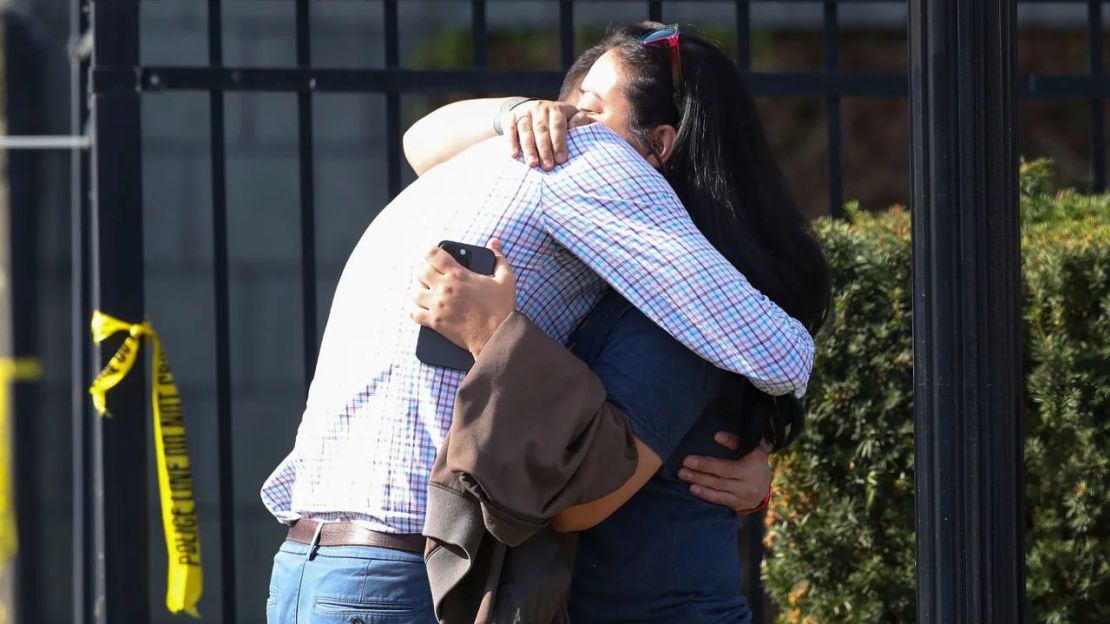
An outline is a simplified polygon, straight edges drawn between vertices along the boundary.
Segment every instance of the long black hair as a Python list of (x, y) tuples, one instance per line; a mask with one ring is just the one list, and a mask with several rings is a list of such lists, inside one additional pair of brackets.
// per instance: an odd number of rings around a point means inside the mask
[[(683, 97), (680, 110), (675, 102), (669, 53), (666, 47), (645, 47), (641, 37), (662, 27), (659, 23), (646, 22), (614, 29), (599, 43), (581, 55), (569, 72), (561, 96), (567, 96), (597, 59), (609, 50), (617, 50), (625, 75), (623, 92), (631, 104), (629, 131), (642, 148), (657, 152), (650, 139), (650, 129), (667, 123), (678, 130), (673, 152), (661, 169), (701, 232), (754, 286), (815, 334), (824, 323), (830, 305), (831, 289), (829, 267), (809, 225), (799, 209), (772, 154), (752, 96), (737, 66), (716, 46), (686, 26), (681, 29), (679, 41), (683, 73)], [(738, 404), (744, 407), (740, 436), (749, 449), (765, 438), (775, 449), (783, 448), (802, 431), (805, 411), (794, 396), (772, 397), (758, 390), (745, 379), (736, 375), (719, 408), (735, 412)]]

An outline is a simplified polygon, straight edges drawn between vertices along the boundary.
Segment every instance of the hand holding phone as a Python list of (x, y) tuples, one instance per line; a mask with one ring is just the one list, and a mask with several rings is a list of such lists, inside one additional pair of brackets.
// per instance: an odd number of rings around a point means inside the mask
[[(416, 351), (417, 358), (425, 364), (465, 371), (469, 371), (475, 362), (471, 353), (465, 349), (456, 345), (442, 335), (427, 327), (421, 326)], [(496, 257), (490, 249), (452, 241), (442, 241), (438, 246), (449, 253), (461, 266), (481, 275), (493, 275), (497, 262)]]

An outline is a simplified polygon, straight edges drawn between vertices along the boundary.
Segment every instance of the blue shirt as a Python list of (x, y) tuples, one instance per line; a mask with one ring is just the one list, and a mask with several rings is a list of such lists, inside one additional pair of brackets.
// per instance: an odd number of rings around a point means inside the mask
[(740, 521), (735, 511), (697, 499), (676, 475), (688, 453), (729, 457), (729, 451), (713, 442), (714, 432), (735, 429), (736, 412), (724, 416), (709, 408), (723, 390), (726, 373), (703, 360), (666, 333), (618, 295), (611, 292), (604, 297), (572, 339), (572, 349), (602, 379), (610, 401), (629, 415), (633, 432), (664, 460), (663, 466), (642, 489), (608, 519), (580, 536), (570, 602), (572, 620), (577, 624), (590, 622), (683, 623), (748, 623), (752, 613), (740, 592), (741, 576), (737, 539)]

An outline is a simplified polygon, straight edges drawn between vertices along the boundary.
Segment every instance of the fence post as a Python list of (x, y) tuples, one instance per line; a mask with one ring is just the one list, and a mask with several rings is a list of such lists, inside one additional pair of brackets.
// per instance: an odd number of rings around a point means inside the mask
[(1020, 228), (1014, 138), (1016, 0), (909, 0), (909, 26), (914, 297), (913, 301), (918, 622), (922, 624), (985, 623), (1011, 624), (1024, 621), (1023, 530), (1020, 323)]
[[(96, 602), (95, 621), (130, 624), (149, 622), (147, 466), (148, 428), (144, 379), (145, 365), (139, 363), (133, 373), (111, 393), (109, 405), (113, 418), (96, 418), (93, 427), (94, 511), (96, 566), (95, 594)], [(92, 307), (130, 322), (144, 321), (140, 113), (139, 96), (134, 90), (92, 94), (91, 113), (93, 133), (92, 174), (91, 258)], [(96, 0), (92, 1), (93, 67), (133, 68), (139, 65), (139, 0)], [(120, 343), (116, 340), (106, 342), (97, 351), (97, 363), (103, 365)]]
[[(12, 150), (5, 154), (8, 197), (6, 209), (7, 249), (3, 252), (8, 265), (7, 304), (9, 316), (4, 317), (4, 355), (16, 358), (36, 355), (38, 283), (36, 273), (38, 216), (42, 205), (41, 196), (43, 160), (39, 152)], [(14, 562), (15, 582), (15, 614), (29, 618), (42, 591), (43, 572), (40, 557), (30, 555), (42, 547), (43, 534), (38, 521), (46, 513), (46, 505), (41, 502), (42, 480), (36, 465), (41, 449), (40, 435), (41, 425), (36, 418), (34, 388), (23, 384), (12, 384), (9, 404), (10, 444), (18, 535), (22, 555)], [(31, 135), (43, 133), (46, 124), (43, 112), (43, 70), (44, 50), (29, 16), (10, 10), (1, 14), (5, 86), (3, 100), (8, 135)]]
[[(89, 321), (91, 313), (89, 252), (90, 248), (90, 197), (91, 179), (90, 156), (86, 150), (73, 150), (70, 154), (70, 268), (71, 396), (73, 505), (72, 509), (73, 563), (72, 589), (73, 597), (73, 624), (84, 624), (93, 621), (95, 602), (96, 555), (94, 534), (92, 448), (92, 419), (87, 384), (91, 378), (92, 352), (89, 336)], [(70, 135), (84, 134), (89, 115), (89, 104), (87, 96), (87, 72), (91, 59), (88, 52), (81, 50), (79, 43), (89, 28), (89, 0), (70, 0)]]

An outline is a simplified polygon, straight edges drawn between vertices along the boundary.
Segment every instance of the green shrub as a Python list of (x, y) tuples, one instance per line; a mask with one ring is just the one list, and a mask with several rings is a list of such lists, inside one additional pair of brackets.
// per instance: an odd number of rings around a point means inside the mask
[[(845, 221), (822, 220), (816, 226), (834, 270), (835, 311), (818, 342), (818, 358), (809, 392), (807, 432), (777, 460), (776, 495), (768, 515), (766, 587), (781, 607), (780, 622), (912, 622), (915, 618), (912, 385), (909, 214), (898, 207), (881, 214), (867, 214), (852, 206)], [(1026, 537), (1028, 612), (1033, 622), (1110, 622), (1110, 195), (1086, 196), (1065, 190), (1057, 193), (1050, 163), (1038, 161), (1022, 165), (1023, 256), (1025, 299)]]

